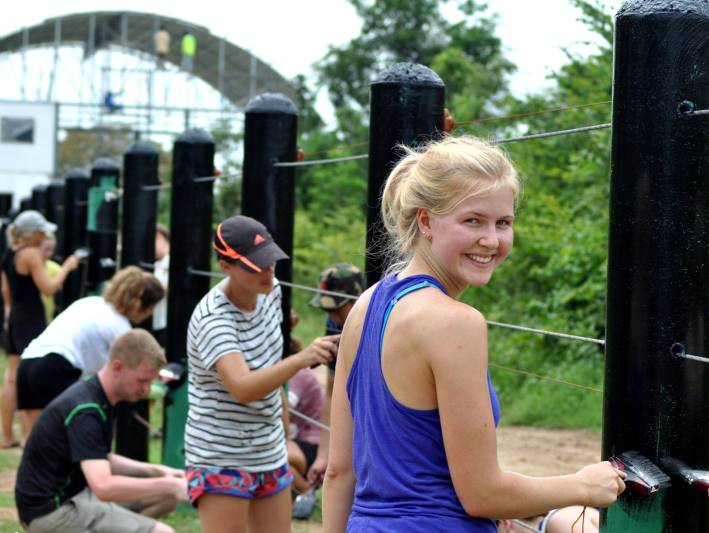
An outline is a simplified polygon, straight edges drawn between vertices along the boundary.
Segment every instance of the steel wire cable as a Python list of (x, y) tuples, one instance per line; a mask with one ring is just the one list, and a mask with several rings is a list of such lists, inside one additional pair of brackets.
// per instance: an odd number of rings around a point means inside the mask
[(594, 392), (603, 393), (603, 390), (595, 387), (576, 383), (561, 379), (543, 375), (528, 371), (495, 363), (488, 362), (489, 367), (494, 368), (535, 378), (580, 389)]
[[(495, 321), (487, 320), (487, 323), (492, 326), (515, 330), (530, 333), (590, 343), (601, 345), (605, 344), (605, 340), (570, 334), (556, 332)], [(279, 284), (289, 287), (351, 300), (355, 300), (359, 297), (343, 293), (336, 292), (294, 283), (279, 280)], [(224, 277), (224, 274), (217, 272), (205, 271), (188, 268), (188, 273), (200, 276), (217, 277)]]
[(563, 333), (554, 332), (540, 329), (498, 322), (497, 321), (487, 320), (487, 323), (494, 326), (511, 329), (531, 333), (538, 334), (572, 340), (593, 343), (601, 345), (605, 345), (605, 340)]
[(500, 116), (494, 116), (466, 121), (456, 122), (456, 126), (484, 123), (505, 120), (523, 118), (542, 115), (562, 111), (580, 109), (593, 107), (610, 104), (613, 101), (609, 100), (599, 102), (569, 106), (551, 108), (544, 110), (525, 112)]
[[(456, 121), (456, 126), (468, 125), (506, 120), (523, 118), (548, 114), (564, 111), (595, 107), (612, 103), (611, 100), (570, 106), (563, 106), (541, 110), (511, 114), (499, 116), (492, 116), (466, 121)], [(322, 149), (312, 151), (304, 152), (306, 156), (326, 153), (336, 151), (342, 151), (369, 145), (368, 142), (353, 143), (355, 144), (337, 146), (332, 148)]]
[(367, 154), (359, 154), (361, 155), (348, 156), (337, 158), (305, 161), (283, 162), (278, 162), (274, 163), (274, 167), (282, 168), (295, 167), (303, 167), (324, 164), (329, 164), (355, 160), (368, 159), (369, 155)]
[(312, 418), (297, 410), (291, 407), (288, 407), (288, 412), (310, 423), (323, 430), (330, 431), (330, 427), (329, 427), (321, 422)]
[[(515, 142), (570, 135), (587, 132), (611, 128), (611, 123), (599, 124), (568, 129), (551, 131), (506, 138), (491, 139), (490, 144), (505, 144)], [(286, 162), (275, 162), (274, 167), (280, 168), (313, 166), (323, 164), (330, 164), (356, 160), (366, 159), (370, 156), (367, 154), (359, 154), (359, 155), (317, 160)]]

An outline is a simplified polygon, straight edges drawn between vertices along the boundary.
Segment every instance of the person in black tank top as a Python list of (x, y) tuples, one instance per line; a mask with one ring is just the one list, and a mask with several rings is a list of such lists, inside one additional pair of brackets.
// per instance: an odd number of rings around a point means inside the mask
[(4, 377), (2, 392), (2, 408), (0, 412), (3, 436), (2, 447), (11, 447), (17, 444), (12, 432), (12, 423), (16, 406), (16, 375), (20, 354), (32, 340), (40, 334), (46, 325), (45, 313), (40, 294), (52, 295), (61, 288), (66, 277), (78, 264), (78, 259), (73, 255), (66, 259), (57, 275), (52, 280), (48, 277), (41, 252), (41, 245), (47, 234), (53, 234), (57, 226), (47, 221), (41, 213), (33, 210), (21, 212), (9, 227), (8, 232), (11, 247), (4, 256), (1, 263), (2, 272), (1, 277), (2, 291), (5, 307), (8, 361)]

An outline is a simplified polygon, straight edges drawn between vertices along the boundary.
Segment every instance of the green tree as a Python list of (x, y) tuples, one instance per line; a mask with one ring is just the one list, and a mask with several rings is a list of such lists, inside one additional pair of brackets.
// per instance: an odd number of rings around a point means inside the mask
[[(524, 179), (524, 193), (518, 212), (515, 247), (511, 259), (499, 270), (490, 286), (466, 293), (466, 299), (484, 312), (489, 319), (596, 338), (604, 337), (605, 293), (608, 219), (609, 131), (587, 133), (516, 143), (506, 146)], [(605, 8), (595, 1), (572, 0), (581, 11), (583, 21), (604, 39), (596, 53), (586, 56), (567, 53), (568, 63), (552, 76), (555, 86), (543, 94), (512, 101), (508, 110), (514, 114), (566, 107), (596, 105), (524, 117), (496, 128), (495, 135), (542, 132), (610, 122), (612, 51), (612, 21)], [(602, 387), (603, 353), (598, 345), (518, 333), (498, 328), (490, 328), (490, 361), (598, 388)], [(600, 426), (601, 394), (544, 383), (535, 378), (493, 370), (510, 421), (548, 425)]]
[(211, 133), (215, 143), (215, 152), (221, 166), (218, 170), (222, 175), (215, 181), (214, 192), (213, 219), (216, 223), (239, 212), (241, 208), (241, 180), (242, 162), (238, 157), (242, 154), (243, 142), (243, 133), (236, 130), (234, 123), (227, 118), (218, 120), (212, 129)]
[[(321, 85), (327, 89), (335, 110), (341, 132), (361, 137), (366, 119), (370, 84), (382, 71), (395, 62), (411, 62), (431, 66), (446, 82), (449, 101), (453, 101), (458, 94), (475, 95), (475, 102), (465, 106), (465, 119), (473, 118), (506, 88), (505, 78), (515, 67), (502, 56), (500, 39), (494, 35), (495, 18), (486, 14), (486, 5), (473, 0), (444, 1), (440, 0), (350, 0), (363, 22), (361, 34), (345, 45), (331, 48), (323, 60), (316, 65)], [(443, 8), (452, 4), (458, 8), (461, 18), (459, 22), (452, 22), (443, 15)]]
[(110, 158), (120, 162), (124, 153), (134, 140), (134, 132), (125, 128), (106, 128), (99, 130), (70, 129), (59, 145), (58, 164), (58, 173), (63, 174), (76, 167), (89, 168), (97, 158)]

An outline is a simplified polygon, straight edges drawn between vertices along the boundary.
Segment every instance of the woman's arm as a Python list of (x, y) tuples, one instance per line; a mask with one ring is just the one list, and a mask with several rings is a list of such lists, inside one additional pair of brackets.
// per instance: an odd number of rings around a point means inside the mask
[(613, 503), (624, 487), (620, 474), (607, 463), (592, 465), (572, 475), (540, 478), (533, 478), (501, 470), (498, 464), (496, 434), (487, 384), (487, 327), (484, 317), (477, 311), (459, 302), (451, 302), (446, 308), (429, 314), (439, 332), (435, 339), (422, 339), (433, 373), (446, 453), (455, 490), (466, 512), (473, 516), (493, 518), (512, 518), (541, 514), (551, 509), (577, 504), (604, 508)]
[(240, 403), (249, 403), (260, 399), (282, 386), (300, 369), (317, 364), (327, 364), (336, 350), (336, 345), (333, 336), (317, 338), (304, 350), (286, 358), (272, 366), (251, 371), (243, 357), (240, 353), (230, 353), (218, 359), (215, 365), (222, 382), (233, 398)]
[(21, 257), (16, 257), (16, 261), (21, 261), (27, 268), (35, 285), (42, 294), (50, 296), (60, 290), (68, 274), (78, 266), (78, 260), (73, 254), (65, 260), (56, 276), (50, 278), (47, 272), (39, 250), (33, 247), (22, 251)]

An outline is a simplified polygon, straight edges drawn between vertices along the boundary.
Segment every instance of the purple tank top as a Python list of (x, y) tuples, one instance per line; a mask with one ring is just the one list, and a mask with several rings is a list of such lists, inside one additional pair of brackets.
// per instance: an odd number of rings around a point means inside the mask
[[(398, 402), (388, 390), (381, 367), (381, 344), (389, 313), (399, 299), (416, 290), (426, 287), (435, 287), (445, 292), (443, 287), (433, 276), (417, 275), (398, 280), (393, 274), (383, 279), (376, 288), (369, 303), (356, 356), (346, 386), (353, 419), (353, 465), (356, 478), (355, 494), (347, 532), (463, 532), (495, 533), (497, 529), (493, 520), (468, 516), (455, 493), (445, 453), (438, 409), (422, 410), (410, 408)], [(499, 421), (499, 403), (488, 374), (488, 387), (495, 423)]]

